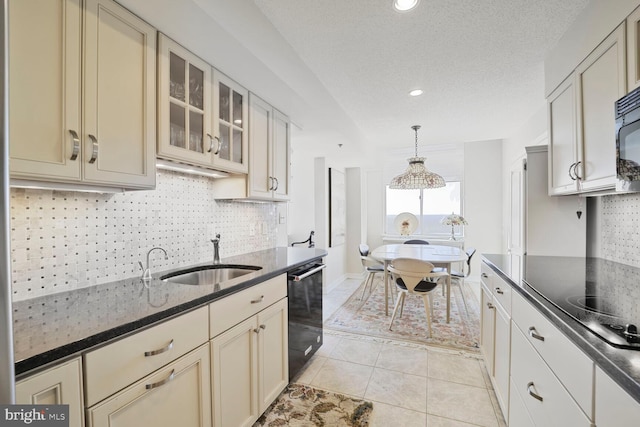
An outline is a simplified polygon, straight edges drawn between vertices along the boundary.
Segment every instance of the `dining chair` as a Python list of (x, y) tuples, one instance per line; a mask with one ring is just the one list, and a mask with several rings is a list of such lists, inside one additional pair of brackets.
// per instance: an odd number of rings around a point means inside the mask
[(429, 243), (428, 241), (417, 239), (414, 239), (405, 241), (404, 242), (403, 244), (417, 244), (428, 245)]
[(469, 277), (471, 270), (471, 260), (476, 251), (476, 248), (468, 248), (466, 251), (467, 257), (466, 266), (466, 272), (463, 264), (463, 271), (451, 270), (451, 276), (452, 282), (454, 282), (458, 285), (467, 314), (468, 314), (468, 309), (465, 296), (464, 287), (464, 282), (465, 278)]
[(384, 264), (369, 256), (370, 249), (368, 245), (363, 243), (359, 245), (359, 250), (360, 254), (361, 262), (365, 270), (368, 274), (366, 279), (364, 283), (363, 292), (360, 299), (363, 300), (367, 288), (367, 284), (369, 284), (370, 292), (374, 291), (373, 290), (373, 283), (376, 274), (380, 273), (384, 273)]
[(425, 261), (409, 258), (395, 258), (388, 267), (388, 269), (399, 292), (397, 298), (392, 316), (389, 325), (389, 330), (392, 330), (392, 326), (398, 310), (403, 306), (406, 295), (410, 294), (418, 296), (423, 299), (427, 321), (428, 331), (428, 337), (431, 337), (432, 331), (431, 325), (433, 305), (429, 294), (438, 286), (436, 280), (450, 275), (445, 271), (434, 271), (434, 265)]

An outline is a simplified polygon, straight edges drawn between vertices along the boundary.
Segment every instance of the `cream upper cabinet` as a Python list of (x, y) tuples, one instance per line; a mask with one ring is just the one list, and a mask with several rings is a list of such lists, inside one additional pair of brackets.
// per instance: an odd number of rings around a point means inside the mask
[(80, 427), (84, 425), (82, 377), (82, 366), (80, 358), (76, 358), (16, 382), (16, 404), (52, 405), (65, 404), (69, 405), (69, 427)]
[(640, 86), (640, 6), (626, 19), (627, 35), (627, 91), (630, 92)]
[[(82, 11), (80, 0), (37, 0), (31, 1), (11, 0), (9, 4), (9, 56), (10, 89), (9, 98), (10, 122), (10, 169), (12, 178), (25, 178), (80, 181), (81, 177), (81, 87)], [(42, 72), (45, 63), (47, 72)], [(34, 14), (36, 9), (41, 13)]]
[(555, 195), (575, 193), (578, 189), (574, 169), (577, 163), (576, 111), (575, 78), (573, 73), (549, 96), (548, 101), (549, 151), (549, 194)]
[(248, 169), (248, 91), (232, 80), (216, 70), (206, 62), (163, 34), (159, 34), (158, 81), (158, 113), (159, 121), (158, 156), (162, 158), (227, 172), (247, 174)]
[(237, 83), (215, 69), (213, 73), (214, 79), (213, 89), (214, 93), (214, 132), (215, 144), (213, 154), (213, 164), (215, 168), (237, 173), (247, 173), (249, 164), (248, 143), (248, 91)]
[(596, 48), (575, 70), (578, 113), (577, 117), (578, 165), (575, 169), (581, 191), (589, 191), (613, 188), (616, 182), (615, 149), (615, 126), (613, 108), (615, 101), (626, 94), (625, 27), (624, 22)]
[(623, 23), (603, 41), (548, 98), (550, 147), (549, 156), (549, 194), (556, 195), (606, 190), (614, 187), (616, 179), (615, 156), (615, 133), (613, 111), (614, 102), (626, 93), (627, 81), (626, 77), (625, 24)]
[(159, 125), (158, 156), (198, 165), (211, 167), (214, 151), (218, 144), (212, 132), (211, 121), (213, 115), (211, 81), (211, 66), (163, 34), (159, 34), (158, 79), (158, 121)]
[(269, 104), (252, 93), (250, 97), (250, 166), (248, 188), (248, 196), (254, 198), (276, 200), (289, 200), (290, 123), (287, 117), (276, 110)]
[[(126, 188), (153, 188), (155, 184), (155, 68), (156, 34), (153, 28), (111, 0), (87, 0), (83, 10), (78, 0), (59, 1), (10, 2), (10, 149), (12, 178), (43, 181), (74, 182)], [(42, 13), (33, 14), (35, 8)]]

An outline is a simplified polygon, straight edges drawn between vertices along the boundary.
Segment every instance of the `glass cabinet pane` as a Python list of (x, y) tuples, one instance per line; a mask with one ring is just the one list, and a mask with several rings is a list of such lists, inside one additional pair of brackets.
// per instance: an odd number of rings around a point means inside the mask
[(185, 101), (185, 69), (186, 61), (173, 53), (170, 53), (170, 73), (169, 92), (170, 96), (181, 101)]
[(189, 104), (192, 106), (202, 110), (203, 108), (204, 77), (204, 71), (199, 69), (190, 63), (189, 68)]
[(229, 87), (222, 83), (219, 83), (219, 118), (227, 123), (230, 122), (230, 92), (231, 92)]
[(220, 151), (218, 155), (221, 159), (229, 160), (231, 159), (230, 152), (230, 130), (229, 126), (221, 123), (220, 126)]
[(243, 156), (242, 149), (242, 131), (237, 129), (233, 129), (233, 133), (232, 156), (233, 154), (232, 161), (238, 163), (242, 163)]
[(190, 111), (189, 116), (189, 150), (201, 153), (203, 153), (203, 141), (204, 133), (203, 120), (203, 116), (201, 113)]
[(185, 110), (181, 107), (172, 103), (170, 105), (170, 144), (178, 147), (185, 148)]
[(240, 127), (244, 127), (242, 113), (243, 96), (235, 91), (233, 93), (233, 125)]

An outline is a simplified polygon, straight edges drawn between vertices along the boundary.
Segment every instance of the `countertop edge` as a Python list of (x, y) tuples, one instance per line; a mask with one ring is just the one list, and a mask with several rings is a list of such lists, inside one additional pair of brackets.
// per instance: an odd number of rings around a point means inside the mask
[(49, 368), (52, 366), (114, 341), (148, 328), (185, 313), (207, 305), (215, 301), (244, 290), (270, 279), (276, 277), (302, 265), (321, 259), (327, 255), (326, 250), (324, 254), (310, 257), (298, 262), (257, 275), (230, 288), (219, 293), (209, 294), (186, 302), (168, 309), (98, 333), (19, 361), (15, 362), (15, 374), (17, 380)]
[(611, 359), (603, 350), (626, 352), (638, 352), (634, 350), (616, 349), (594, 335), (565, 313), (540, 296), (534, 295), (512, 280), (506, 273), (483, 254), (482, 259), (489, 267), (529, 302), (549, 320), (566, 336), (576, 345), (606, 373), (622, 388), (640, 404), (640, 384)]

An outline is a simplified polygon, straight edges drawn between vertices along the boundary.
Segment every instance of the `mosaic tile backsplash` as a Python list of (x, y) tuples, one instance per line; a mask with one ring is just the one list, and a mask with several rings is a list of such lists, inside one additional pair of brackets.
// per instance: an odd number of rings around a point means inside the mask
[(11, 227), (12, 283), (14, 301), (120, 280), (141, 275), (139, 261), (146, 265), (146, 255), (149, 249), (159, 246), (167, 250), (170, 259), (165, 260), (161, 251), (154, 251), (151, 256), (152, 271), (181, 267), (213, 259), (213, 246), (210, 240), (220, 232), (220, 252), (223, 259), (229, 256), (276, 247), (278, 216), (276, 203), (258, 203), (215, 200), (212, 181), (208, 178), (165, 171), (158, 171), (156, 190), (112, 194), (11, 188)]
[(602, 258), (631, 266), (640, 267), (640, 193), (602, 196), (600, 210), (601, 220), (600, 237)]

